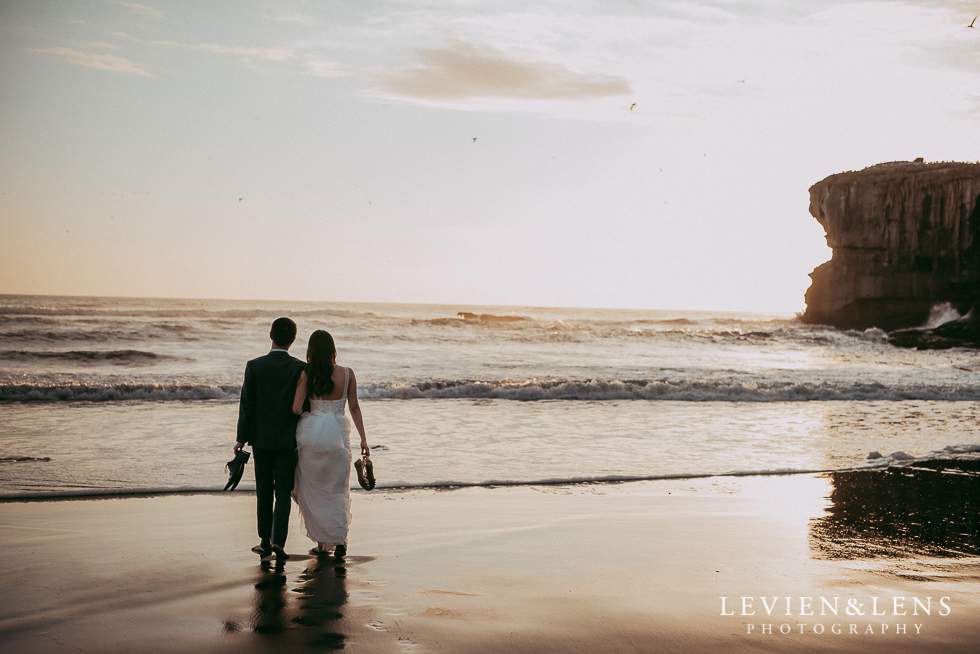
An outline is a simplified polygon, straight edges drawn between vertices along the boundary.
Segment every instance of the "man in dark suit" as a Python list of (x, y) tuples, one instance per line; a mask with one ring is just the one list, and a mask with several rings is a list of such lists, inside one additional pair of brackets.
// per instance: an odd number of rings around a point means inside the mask
[(306, 364), (288, 354), (288, 349), (295, 339), (297, 328), (291, 319), (283, 317), (274, 320), (270, 333), (272, 347), (270, 353), (247, 362), (241, 393), (235, 453), (247, 443), (252, 445), (254, 458), (257, 502), (257, 525), (261, 543), (251, 549), (264, 557), (274, 552), (278, 561), (288, 559), (284, 547), (286, 541), (297, 458), (295, 434), (298, 418), (291, 410), (297, 382)]

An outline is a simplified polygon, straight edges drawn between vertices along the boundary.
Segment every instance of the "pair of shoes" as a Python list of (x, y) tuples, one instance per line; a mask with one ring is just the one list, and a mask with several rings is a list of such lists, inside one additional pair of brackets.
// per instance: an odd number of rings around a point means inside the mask
[(271, 547), (266, 543), (261, 543), (251, 548), (251, 551), (256, 553), (263, 557), (270, 555), (272, 551)]
[(240, 448), (235, 454), (235, 457), (226, 464), (226, 469), (229, 473), (229, 478), (223, 490), (228, 491), (234, 491), (242, 478), (245, 467), (250, 457), (250, 453)]
[(341, 559), (346, 556), (346, 548), (345, 544), (341, 544), (336, 546), (334, 553), (335, 558)]
[(358, 459), (354, 464), (357, 473), (359, 485), (365, 490), (369, 491), (374, 489), (376, 482), (373, 472), (373, 464), (370, 457), (366, 456), (362, 459)]
[(284, 561), (290, 558), (286, 553), (281, 545), (273, 544), (271, 547), (271, 552), (275, 554), (276, 561)]

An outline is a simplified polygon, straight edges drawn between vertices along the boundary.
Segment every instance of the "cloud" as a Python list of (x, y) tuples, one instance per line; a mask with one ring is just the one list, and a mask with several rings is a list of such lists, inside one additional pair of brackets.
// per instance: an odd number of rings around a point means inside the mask
[(487, 97), (546, 100), (579, 100), (632, 94), (630, 86), (625, 78), (578, 73), (557, 64), (538, 61), (519, 61), (494, 48), (455, 42), (451, 48), (419, 50), (418, 54), (421, 65), (386, 74), (382, 79), (384, 92), (406, 97), (429, 100), (453, 100)]
[(279, 22), (292, 22), (307, 25), (311, 25), (315, 22), (313, 17), (298, 13), (291, 13), (293, 14), (282, 15), (273, 19)]
[(231, 46), (210, 43), (191, 44), (169, 41), (153, 41), (155, 45), (188, 49), (235, 56), (239, 57), (247, 63), (253, 60), (261, 60), (273, 62), (287, 62), (300, 65), (304, 73), (311, 76), (330, 78), (346, 77), (351, 74), (334, 61), (327, 60), (291, 47), (277, 47)]
[(28, 49), (28, 51), (59, 56), (70, 63), (116, 72), (152, 77), (153, 75), (125, 59), (111, 54), (95, 54), (67, 48), (56, 47), (43, 49)]
[(113, 35), (122, 38), (135, 42), (140, 42), (140, 39), (136, 38), (118, 30), (117, 32), (113, 32)]
[(130, 8), (135, 12), (141, 15), (155, 17), (162, 17), (163, 13), (155, 8), (136, 3), (126, 2), (118, 2), (117, 4)]
[(283, 61), (294, 60), (297, 56), (296, 51), (292, 48), (275, 47), (271, 48), (255, 47), (227, 46), (216, 44), (188, 44), (171, 41), (155, 41), (154, 44), (170, 47), (175, 47), (212, 52), (219, 54), (229, 54), (239, 56), (246, 60), (257, 59), (272, 61)]
[(350, 74), (344, 70), (335, 62), (318, 58), (314, 56), (309, 56), (303, 64), (306, 73), (312, 76), (329, 78), (344, 77)]

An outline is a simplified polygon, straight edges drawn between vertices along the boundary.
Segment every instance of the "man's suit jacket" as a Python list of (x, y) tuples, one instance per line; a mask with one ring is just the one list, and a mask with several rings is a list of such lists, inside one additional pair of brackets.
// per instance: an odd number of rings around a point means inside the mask
[(241, 393), (239, 416), (237, 430), (237, 442), (249, 443), (255, 447), (268, 449), (287, 450), (296, 448), (295, 432), (299, 416), (292, 413), (292, 405), (298, 380), (306, 364), (302, 361), (293, 357), (283, 350), (273, 350), (268, 354), (247, 362)]

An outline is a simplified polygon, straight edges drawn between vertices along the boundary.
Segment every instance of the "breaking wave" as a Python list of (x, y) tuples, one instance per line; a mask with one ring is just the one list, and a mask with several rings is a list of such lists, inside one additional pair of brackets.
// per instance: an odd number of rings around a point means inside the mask
[[(118, 309), (104, 308), (37, 306), (9, 306), (0, 306), (0, 322), (15, 321), (33, 324), (52, 324), (50, 317), (65, 317), (69, 316), (123, 318), (150, 318), (159, 319), (182, 318), (228, 319), (275, 318), (284, 314), (282, 309), (264, 309), (260, 308), (236, 309), (170, 308), (162, 309), (144, 308), (122, 308)], [(292, 317), (309, 318), (332, 318), (371, 317), (376, 315), (371, 312), (337, 309), (313, 309), (309, 310), (292, 310), (288, 312)]]
[(530, 381), (519, 383), (491, 381), (451, 380), (423, 382), (412, 385), (382, 384), (364, 385), (359, 392), (366, 399), (405, 399), (428, 398), (496, 399), (526, 401), (557, 400), (657, 400), (690, 401), (777, 402), (851, 400), (980, 400), (980, 385), (945, 386), (921, 384), (890, 386), (877, 383), (809, 382), (755, 382), (731, 380), (711, 381), (654, 380), (578, 381), (564, 380)]
[(914, 456), (901, 451), (884, 456), (877, 451), (869, 453), (865, 461), (858, 465), (854, 469), (877, 469), (895, 466), (900, 467), (915, 467), (924, 463), (945, 461), (950, 463), (967, 461), (980, 462), (980, 445), (972, 444), (948, 445), (941, 450), (931, 451), (919, 456)]
[(133, 350), (94, 351), (87, 350), (73, 351), (25, 351), (9, 350), (0, 352), (0, 360), (13, 360), (28, 361), (41, 359), (83, 362), (138, 363), (144, 363), (159, 360), (185, 360), (180, 358), (143, 351)]
[[(364, 384), (359, 387), (359, 397), (364, 400), (473, 399), (524, 401), (598, 401), (615, 400), (713, 402), (887, 401), (923, 400), (932, 401), (980, 401), (980, 385), (944, 385), (912, 384), (891, 386), (878, 383), (768, 381), (729, 380), (534, 380), (522, 381), (436, 380), (407, 384), (385, 382)], [(239, 398), (240, 384), (198, 383), (22, 383), (0, 382), (0, 401), (45, 401), (204, 400), (230, 400)]]
[(527, 321), (532, 319), (524, 316), (512, 315), (478, 314), (462, 311), (457, 312), (457, 319), (466, 320), (486, 322), (502, 322), (506, 323)]
[(960, 319), (961, 315), (950, 302), (935, 303), (931, 308), (929, 316), (922, 329), (933, 329), (949, 322)]
[(42, 402), (79, 401), (103, 402), (133, 400), (155, 401), (237, 399), (240, 393), (240, 385), (169, 384), (131, 383), (110, 384), (82, 383), (54, 384), (28, 384), (0, 383), (0, 401)]

